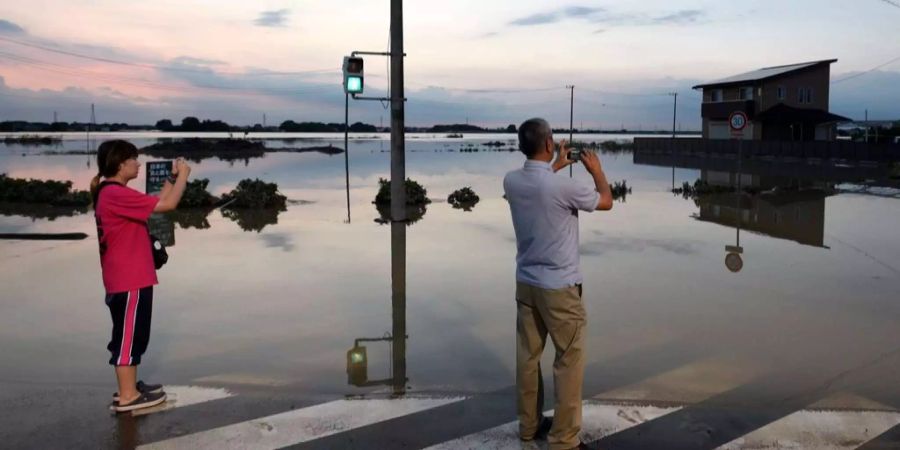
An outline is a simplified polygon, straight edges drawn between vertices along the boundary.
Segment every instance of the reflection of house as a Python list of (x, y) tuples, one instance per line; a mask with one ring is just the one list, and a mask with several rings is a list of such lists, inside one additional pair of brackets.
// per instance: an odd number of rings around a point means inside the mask
[[(735, 228), (739, 217), (741, 229), (759, 233), (772, 237), (794, 241), (806, 245), (824, 247), (824, 224), (826, 191), (814, 188), (811, 182), (802, 183), (796, 180), (785, 179), (755, 175), (742, 174), (740, 179), (742, 188), (770, 189), (775, 186), (779, 188), (755, 195), (728, 193), (703, 196), (697, 199), (701, 210), (696, 219)], [(736, 186), (737, 174), (703, 170), (701, 179), (711, 185)]]
[(824, 247), (824, 219), (826, 194), (821, 191), (810, 190), (781, 194), (753, 196), (742, 195), (739, 200), (735, 193), (713, 195), (700, 199), (700, 212), (696, 219), (731, 227), (736, 227), (736, 218), (740, 217), (740, 228), (772, 237), (794, 241), (801, 244), (819, 247)]
[(830, 65), (838, 60), (833, 59), (765, 68), (693, 87), (703, 90), (703, 102), (701, 110), (703, 126), (703, 139), (731, 139), (728, 118), (732, 112), (741, 111), (747, 114), (749, 122), (744, 132), (744, 139), (775, 141), (828, 141), (836, 139), (836, 124), (850, 119), (829, 113)]

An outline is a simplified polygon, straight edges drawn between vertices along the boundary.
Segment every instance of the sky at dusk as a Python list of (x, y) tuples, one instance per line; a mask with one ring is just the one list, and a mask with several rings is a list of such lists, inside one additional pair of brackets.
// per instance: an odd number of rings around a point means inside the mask
[[(561, 129), (568, 126), (569, 92), (564, 86), (575, 84), (575, 127), (664, 129), (672, 125), (672, 91), (679, 92), (678, 124), (686, 130), (699, 127), (700, 96), (690, 86), (762, 67), (831, 58), (840, 59), (832, 68), (831, 111), (860, 120), (867, 108), (872, 119), (900, 119), (900, 0), (689, 1), (607, 1), (574, 3), (519, 0), (433, 2), (422, 0), (407, 0), (404, 5), (406, 65), (407, 123), (414, 126), (465, 122), (493, 126), (517, 123), (531, 116), (544, 116)], [(340, 60), (354, 50), (387, 51), (389, 32), (389, 1), (210, 1), (32, 0), (0, 4), (0, 120), (51, 121), (55, 110), (62, 121), (88, 121), (91, 103), (95, 103), (99, 122), (153, 123), (162, 117), (178, 121), (184, 116), (217, 119), (240, 125), (260, 123), (265, 112), (269, 126), (284, 120), (342, 122), (344, 97), (340, 85)], [(386, 58), (366, 57), (367, 95), (384, 95), (387, 83)], [(351, 121), (388, 124), (390, 112), (376, 102), (352, 102)]]

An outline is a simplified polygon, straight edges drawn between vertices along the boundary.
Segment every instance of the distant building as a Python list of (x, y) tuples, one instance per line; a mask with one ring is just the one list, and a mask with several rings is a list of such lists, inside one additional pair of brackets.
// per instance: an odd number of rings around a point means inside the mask
[(851, 120), (829, 112), (830, 65), (838, 60), (832, 59), (781, 66), (770, 67), (695, 86), (703, 91), (702, 118), (702, 135), (704, 139), (732, 139), (728, 119), (732, 112), (742, 111), (748, 115), (749, 122), (744, 132), (744, 139), (771, 141), (831, 141), (836, 139), (836, 124)]

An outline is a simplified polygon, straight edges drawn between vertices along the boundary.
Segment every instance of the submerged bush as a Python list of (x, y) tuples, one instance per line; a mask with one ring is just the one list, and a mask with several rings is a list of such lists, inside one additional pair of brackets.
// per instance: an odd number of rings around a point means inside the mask
[[(431, 200), (427, 198), (427, 191), (422, 185), (415, 181), (407, 178), (405, 182), (406, 198), (406, 205), (416, 206), (430, 204)], [(390, 205), (391, 200), (390, 185), (390, 181), (382, 178), (379, 178), (379, 190), (373, 203), (377, 205)]]
[(630, 187), (628, 187), (625, 179), (620, 182), (614, 182), (611, 188), (611, 192), (614, 200), (619, 200), (625, 203), (626, 196), (632, 192)]
[(85, 191), (72, 190), (72, 181), (42, 180), (11, 178), (4, 174), (0, 174), (0, 202), (49, 204), (56, 206), (86, 206), (91, 204), (91, 196), (89, 192)]
[(467, 211), (471, 211), (474, 206), (480, 201), (480, 197), (469, 187), (464, 187), (455, 191), (449, 195), (447, 200), (449, 204), (455, 208)]
[(188, 182), (180, 203), (178, 208), (189, 208), (210, 207), (216, 204), (220, 200), (207, 191), (209, 180), (205, 179), (196, 179)]
[(249, 179), (245, 179), (240, 181), (237, 187), (229, 193), (224, 195), (222, 200), (230, 202), (225, 208), (238, 209), (271, 209), (282, 211), (286, 209), (287, 198), (278, 192), (278, 185), (274, 183), (267, 183), (258, 179), (253, 180)]

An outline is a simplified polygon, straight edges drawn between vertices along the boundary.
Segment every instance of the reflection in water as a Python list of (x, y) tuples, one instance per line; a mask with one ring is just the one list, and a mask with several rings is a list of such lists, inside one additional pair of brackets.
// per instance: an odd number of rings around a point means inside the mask
[(249, 209), (229, 208), (227, 209), (222, 209), (222, 215), (238, 224), (241, 229), (245, 231), (252, 231), (261, 232), (267, 225), (276, 225), (278, 222), (278, 216), (286, 208), (276, 209)]
[[(427, 205), (406, 205), (406, 216), (407, 220), (405, 222), (406, 226), (410, 226), (423, 218), (427, 211)], [(379, 213), (380, 217), (375, 219), (375, 222), (383, 225), (392, 223), (390, 211), (390, 204), (386, 205), (376, 205), (377, 210)]]
[[(823, 183), (801, 182), (797, 180), (783, 180), (756, 175), (738, 174), (704, 170), (701, 174), (701, 180), (711, 186), (738, 185), (734, 192), (724, 192), (698, 196), (695, 201), (699, 207), (699, 214), (695, 216), (698, 220), (728, 226), (734, 226), (765, 235), (816, 247), (824, 247), (825, 200), (830, 194), (831, 186)], [(759, 192), (754, 194), (748, 192)]]
[[(406, 391), (406, 385), (408, 381), (406, 374), (406, 342), (408, 338), (406, 331), (406, 227), (402, 222), (392, 222), (391, 227), (392, 310), (392, 332), (381, 338), (372, 338), (362, 337), (354, 339), (354, 346), (347, 353), (347, 364), (348, 384), (359, 387), (384, 385), (391, 386), (393, 395), (403, 395)], [(366, 347), (361, 345), (362, 342), (388, 342), (391, 346), (390, 375), (385, 379), (368, 380), (368, 360)]]
[(190, 229), (192, 228), (202, 230), (209, 229), (211, 226), (208, 219), (209, 216), (213, 210), (213, 208), (191, 208), (187, 209), (178, 209), (167, 214), (170, 219), (182, 229)]
[(119, 449), (136, 449), (139, 443), (139, 436), (137, 424), (137, 418), (130, 414), (118, 414), (116, 417), (117, 422), (116, 431), (116, 441)]
[(87, 213), (89, 208), (85, 206), (78, 207), (74, 206), (53, 206), (45, 204), (12, 203), (0, 202), (0, 215), (7, 216), (21, 216), (31, 218), (33, 221), (38, 220), (48, 220), (52, 221), (60, 217), (71, 217)]

